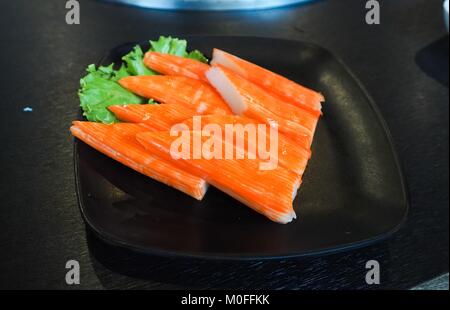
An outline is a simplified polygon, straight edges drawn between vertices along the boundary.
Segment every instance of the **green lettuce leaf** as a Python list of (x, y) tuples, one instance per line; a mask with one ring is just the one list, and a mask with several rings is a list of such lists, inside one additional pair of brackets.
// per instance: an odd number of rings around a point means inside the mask
[(140, 46), (136, 45), (132, 51), (123, 57), (122, 56), (122, 60), (126, 63), (126, 67), (129, 74), (132, 75), (155, 75), (156, 73), (144, 65), (143, 60), (144, 55), (142, 50)]
[[(88, 66), (87, 70), (88, 74), (80, 80), (80, 89), (78, 93), (80, 100), (80, 105), (83, 111), (83, 115), (90, 121), (106, 123), (113, 123), (118, 121), (114, 114), (106, 108), (111, 105), (138, 104), (146, 103), (151, 104), (159, 104), (153, 99), (146, 100), (132, 93), (120, 86), (118, 82), (121, 78), (131, 75), (155, 75), (157, 73), (146, 67), (143, 62), (144, 54), (140, 46), (136, 45), (133, 50), (122, 58), (124, 62), (118, 71), (113, 69), (114, 64), (97, 68), (93, 65)], [(150, 51), (154, 51), (162, 53), (166, 53), (197, 60), (206, 63), (209, 61), (198, 49), (187, 53), (187, 41), (176, 38), (160, 36), (157, 41), (150, 41)]]
[[(209, 61), (200, 51), (196, 50), (192, 51), (189, 54), (187, 51), (187, 41), (181, 39), (161, 36), (157, 41), (150, 41), (150, 47), (149, 51), (153, 51), (163, 53), (176, 55), (181, 57), (185, 57), (197, 60), (206, 63)], [(130, 75), (153, 75), (158, 74), (150, 69), (146, 67), (143, 62), (144, 54), (141, 47), (138, 45), (136, 45), (131, 52), (121, 58), (126, 63), (126, 69)]]
[(187, 41), (181, 39), (169, 37), (160, 36), (159, 40), (155, 41), (150, 40), (150, 44), (151, 46), (150, 51), (153, 51), (163, 53), (170, 54), (182, 57), (186, 57), (187, 53), (186, 51), (187, 47)]
[(183, 57), (191, 58), (203, 62), (207, 64), (208, 60), (200, 51), (196, 50), (189, 53), (187, 51), (187, 42), (188, 41), (176, 38), (160, 36), (160, 38), (156, 41), (150, 41), (151, 46), (150, 51), (155, 51), (157, 52), (171, 54)]
[(139, 104), (144, 102), (143, 98), (137, 96), (125, 89), (117, 83), (118, 80), (129, 75), (124, 65), (118, 70), (113, 70), (113, 64), (106, 67), (102, 66), (97, 69), (94, 65), (89, 65), (87, 69), (88, 74), (80, 80), (80, 89), (78, 93), (80, 101), (80, 105), (83, 111), (83, 115), (90, 121), (100, 122), (110, 124), (118, 121), (114, 115), (106, 108), (111, 105), (126, 104)]
[(196, 50), (189, 53), (187, 51), (187, 42), (188, 41), (176, 38), (160, 36), (160, 38), (156, 41), (150, 41), (151, 46), (150, 51), (152, 51), (176, 55), (181, 57), (185, 57), (190, 58), (206, 63), (209, 61), (200, 51)]
[(208, 63), (208, 59), (199, 51), (197, 50), (193, 50), (185, 57), (189, 58), (194, 59), (204, 63)]

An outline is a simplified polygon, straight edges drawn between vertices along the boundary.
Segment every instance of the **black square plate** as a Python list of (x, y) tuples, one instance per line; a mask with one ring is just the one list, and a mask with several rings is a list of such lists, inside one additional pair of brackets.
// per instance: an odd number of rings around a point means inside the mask
[[(210, 188), (203, 201), (199, 202), (175, 190), (139, 174), (110, 159), (79, 141), (75, 142), (75, 166), (77, 190), (81, 211), (88, 226), (106, 242), (151, 254), (174, 255), (208, 258), (237, 259), (253, 259), (276, 258), (328, 253), (369, 244), (392, 234), (404, 220), (407, 213), (408, 205), (404, 179), (387, 129), (375, 105), (360, 84), (344, 65), (325, 49), (308, 43), (267, 38), (194, 36), (188, 38), (189, 47), (209, 54), (213, 47), (217, 47), (267, 68), (323, 93), (326, 99), (312, 149), (313, 155), (303, 179), (303, 184), (294, 203), (298, 218), (290, 224), (282, 225), (273, 223), (216, 189)], [(101, 60), (101, 65), (120, 62), (120, 58), (135, 45), (130, 43), (115, 48)], [(141, 44), (147, 50), (148, 44)]]

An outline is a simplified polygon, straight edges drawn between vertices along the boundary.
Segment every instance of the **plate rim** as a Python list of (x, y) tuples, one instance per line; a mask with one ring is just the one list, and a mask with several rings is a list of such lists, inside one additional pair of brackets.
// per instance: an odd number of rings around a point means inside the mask
[[(268, 254), (253, 254), (249, 255), (236, 253), (204, 252), (196, 252), (167, 250), (152, 246), (143, 246), (132, 244), (122, 240), (119, 240), (106, 232), (98, 229), (91, 222), (85, 212), (80, 181), (77, 145), (82, 142), (73, 137), (73, 162), (75, 182), (75, 187), (79, 209), (83, 220), (91, 231), (99, 238), (111, 246), (117, 246), (121, 248), (146, 255), (152, 255), (170, 258), (183, 258), (226, 261), (276, 260), (305, 257), (323, 256), (350, 251), (362, 248), (384, 240), (398, 232), (406, 221), (410, 210), (410, 193), (408, 183), (404, 173), (403, 163), (400, 161), (397, 150), (387, 123), (382, 114), (378, 106), (363, 84), (341, 58), (332, 53), (330, 50), (315, 43), (292, 39), (257, 36), (215, 35), (193, 35), (171, 34), (175, 37), (182, 37), (188, 40), (191, 38), (232, 38), (264, 40), (269, 40), (298, 43), (320, 51), (327, 54), (341, 65), (357, 85), (367, 100), (387, 140), (396, 168), (404, 202), (404, 210), (403, 217), (396, 226), (381, 234), (355, 242), (350, 243), (339, 246), (332, 246), (317, 250), (304, 251), (300, 253), (278, 254), (274, 255)], [(96, 65), (103, 65), (104, 61), (112, 51), (122, 46), (142, 44), (148, 41), (140, 41), (138, 42), (125, 42), (114, 47), (106, 51), (103, 55), (96, 63)], [(78, 109), (78, 119), (82, 118), (81, 108)]]

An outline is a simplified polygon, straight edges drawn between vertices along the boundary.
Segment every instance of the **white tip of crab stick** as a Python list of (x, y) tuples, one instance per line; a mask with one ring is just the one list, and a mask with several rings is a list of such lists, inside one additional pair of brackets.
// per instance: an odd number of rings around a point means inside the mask
[(243, 100), (239, 92), (225, 74), (219, 67), (212, 67), (207, 70), (205, 74), (208, 80), (213, 87), (220, 93), (227, 103), (234, 114), (241, 115), (246, 109), (246, 105)]
[(211, 61), (211, 65), (217, 64), (221, 65), (233, 71), (242, 76), (246, 77), (246, 72), (233, 61), (232, 61), (230, 57), (227, 57), (227, 55), (225, 52), (215, 48), (213, 50), (213, 57)]
[(293, 220), (296, 219), (296, 215), (295, 211), (291, 211), (293, 212), (281, 215), (276, 215), (273, 220), (278, 223), (281, 224), (285, 224), (289, 223)]
[[(294, 209), (292, 209), (291, 212), (282, 212), (284, 213), (278, 212), (273, 212), (271, 219), (276, 222), (281, 224), (285, 224), (289, 223), (295, 219), (298, 218)], [(301, 184), (302, 182), (300, 177), (294, 184), (293, 186), (292, 193), (292, 201), (294, 201), (295, 197), (296, 197)]]

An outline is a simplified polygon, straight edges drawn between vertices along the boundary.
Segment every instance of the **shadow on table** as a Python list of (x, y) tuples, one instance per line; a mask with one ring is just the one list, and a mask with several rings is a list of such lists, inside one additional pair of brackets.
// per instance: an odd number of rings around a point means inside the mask
[(416, 54), (416, 62), (418, 65), (426, 74), (445, 86), (449, 87), (449, 60), (448, 56), (449, 52), (449, 37), (448, 35), (432, 43), (421, 50)]
[[(185, 288), (194, 289), (329, 289), (333, 288), (348, 289), (373, 289), (377, 287), (366, 285), (364, 279), (367, 271), (364, 262), (370, 259), (375, 259), (386, 267), (388, 263), (385, 254), (387, 250), (386, 246), (368, 247), (364, 254), (351, 252), (318, 257), (309, 257), (298, 259), (259, 261), (229, 261), (207, 260), (188, 258), (171, 258), (146, 255), (108, 244), (87, 229), (87, 242), (95, 272), (99, 280), (106, 289), (181, 289)], [(342, 270), (336, 266), (349, 265)], [(381, 276), (386, 279), (391, 276), (387, 274)]]

